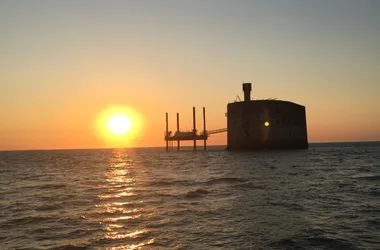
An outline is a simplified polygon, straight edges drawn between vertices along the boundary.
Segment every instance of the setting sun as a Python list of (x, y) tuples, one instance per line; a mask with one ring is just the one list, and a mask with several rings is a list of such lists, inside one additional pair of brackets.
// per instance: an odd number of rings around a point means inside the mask
[(116, 106), (112, 105), (105, 108), (99, 115), (97, 119), (96, 126), (97, 134), (100, 139), (105, 142), (107, 146), (114, 147), (132, 147), (135, 141), (138, 137), (142, 128), (143, 123), (140, 114), (135, 110), (128, 106)]
[(116, 135), (122, 135), (130, 131), (132, 124), (131, 118), (126, 116), (126, 115), (121, 114), (117, 114), (109, 118), (108, 122), (107, 123), (109, 130)]

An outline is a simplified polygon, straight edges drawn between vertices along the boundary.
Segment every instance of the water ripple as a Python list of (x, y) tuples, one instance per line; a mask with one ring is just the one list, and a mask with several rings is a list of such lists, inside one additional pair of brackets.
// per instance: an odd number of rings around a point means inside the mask
[(173, 152), (165, 153), (160, 149), (132, 149), (48, 151), (0, 152), (0, 249), (215, 249), (380, 249), (379, 233), (380, 229), (380, 184), (380, 144), (343, 146), (342, 145), (312, 145), (309, 150), (300, 151), (252, 152), (227, 152), (223, 148), (202, 152)]

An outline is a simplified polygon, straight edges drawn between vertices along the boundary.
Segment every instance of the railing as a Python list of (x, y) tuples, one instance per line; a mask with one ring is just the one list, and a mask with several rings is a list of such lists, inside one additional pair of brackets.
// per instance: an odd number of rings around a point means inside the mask
[[(223, 132), (227, 132), (227, 128), (223, 128), (221, 129), (209, 130), (205, 132), (206, 131), (202, 131), (198, 134), (196, 130), (194, 134), (194, 131), (179, 131), (182, 132), (190, 133), (192, 132), (194, 136), (202, 136), (206, 134), (208, 136), (212, 134), (223, 133)], [(171, 131), (166, 135), (166, 131), (164, 131), (165, 138), (174, 137), (178, 136), (176, 134)], [(178, 135), (180, 137), (187, 136), (191, 136), (189, 135)]]
[(223, 129), (219, 129), (211, 130), (207, 131), (207, 134), (210, 134), (208, 135), (213, 134), (227, 132), (227, 128), (221, 128)]

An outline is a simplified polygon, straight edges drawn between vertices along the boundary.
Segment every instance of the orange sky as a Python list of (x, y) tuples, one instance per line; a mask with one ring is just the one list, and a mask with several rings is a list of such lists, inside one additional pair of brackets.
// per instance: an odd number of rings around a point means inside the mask
[[(196, 106), (198, 128), (202, 125), (202, 106), (206, 107), (208, 129), (226, 128), (226, 105), (242, 95), (241, 82), (253, 82), (252, 98), (275, 98), (292, 101), (306, 106), (309, 142), (356, 141), (369, 141), (380, 140), (380, 70), (380, 18), (377, 12), (380, 4), (372, 1), (339, 1), (319, 3), (302, 3), (270, 1), (235, 2), (227, 1), (193, 2), (153, 1), (127, 2), (110, 5), (100, 2), (81, 3), (62, 1), (56, 3), (1, 1), (0, 6), (0, 31), (3, 36), (0, 43), (0, 150), (74, 148), (92, 148), (122, 146), (146, 147), (153, 146), (164, 146), (165, 112), (170, 112), (170, 128), (176, 130), (175, 112), (181, 113), (181, 129), (190, 129), (192, 125), (192, 107)], [(111, 143), (99, 137), (95, 126), (98, 116), (111, 105), (129, 106), (139, 113), (142, 119), (138, 136), (123, 143)], [(207, 143), (225, 145), (226, 134), (212, 135)]]

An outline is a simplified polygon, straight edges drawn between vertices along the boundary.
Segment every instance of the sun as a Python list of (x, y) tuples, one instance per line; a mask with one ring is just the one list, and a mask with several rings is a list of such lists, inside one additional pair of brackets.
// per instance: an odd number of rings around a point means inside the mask
[(107, 126), (111, 133), (115, 134), (116, 135), (123, 135), (130, 131), (132, 126), (132, 119), (129, 117), (123, 114), (116, 114), (109, 117), (109, 118), (107, 122)]
[(121, 106), (111, 105), (105, 107), (99, 114), (96, 118), (94, 125), (95, 132), (97, 137), (102, 141), (106, 147), (133, 147), (139, 139), (139, 137), (143, 128), (143, 120), (141, 114), (134, 109), (128, 106)]

